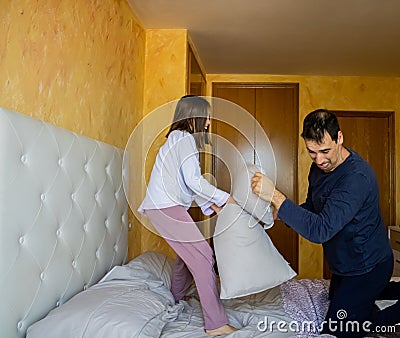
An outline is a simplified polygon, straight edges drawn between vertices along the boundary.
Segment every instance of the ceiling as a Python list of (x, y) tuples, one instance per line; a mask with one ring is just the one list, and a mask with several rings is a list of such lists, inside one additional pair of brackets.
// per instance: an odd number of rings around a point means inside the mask
[(283, 74), (328, 75), (391, 76), (400, 76), (400, 0), (128, 0), (144, 28), (187, 28), (197, 50), (207, 74)]

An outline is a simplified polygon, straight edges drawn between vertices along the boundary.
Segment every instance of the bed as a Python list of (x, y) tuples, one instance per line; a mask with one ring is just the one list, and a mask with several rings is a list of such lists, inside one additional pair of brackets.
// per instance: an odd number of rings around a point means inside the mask
[(114, 266), (125, 262), (127, 254), (128, 211), (123, 187), (121, 166), (123, 151), (112, 146), (77, 134), (19, 113), (0, 108), (0, 300), (0, 337), (24, 337), (29, 326), (46, 315), (50, 309), (60, 306), (77, 293), (95, 284)]
[[(128, 172), (122, 169), (123, 150), (15, 112), (0, 108), (0, 336), (5, 338), (26, 337), (30, 338), (129, 337), (152, 337), (189, 338), (206, 337), (196, 288), (192, 286), (184, 300), (176, 304), (170, 291), (172, 261), (158, 252), (146, 252), (127, 263), (128, 206), (122, 182), (128, 179)], [(328, 280), (291, 280), (258, 293), (237, 298), (223, 300), (231, 325), (241, 328), (229, 337), (311, 337), (318, 334), (315, 330), (323, 319), (327, 307)], [(308, 327), (302, 327), (305, 321)]]

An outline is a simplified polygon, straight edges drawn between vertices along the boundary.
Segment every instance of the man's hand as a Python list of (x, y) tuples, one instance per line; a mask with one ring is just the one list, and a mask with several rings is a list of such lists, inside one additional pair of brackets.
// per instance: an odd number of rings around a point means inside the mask
[(265, 175), (259, 172), (256, 172), (252, 178), (251, 181), (251, 185), (253, 193), (260, 197), (262, 199), (268, 202), (271, 202), (274, 193), (275, 187), (274, 183)]
[(282, 204), (286, 198), (286, 196), (278, 190), (276, 189), (274, 184), (271, 179), (267, 176), (257, 171), (252, 178), (251, 185), (253, 193), (257, 195), (262, 199), (266, 201), (271, 203), (274, 208), (273, 213), (274, 219), (276, 219), (279, 209)]
[(274, 221), (278, 219), (278, 212), (276, 208), (272, 205), (270, 207), (271, 209)]

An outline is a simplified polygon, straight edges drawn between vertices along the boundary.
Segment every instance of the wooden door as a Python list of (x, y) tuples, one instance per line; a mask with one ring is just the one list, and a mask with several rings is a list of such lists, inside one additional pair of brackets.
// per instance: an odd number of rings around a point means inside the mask
[[(297, 202), (297, 161), (298, 139), (298, 84), (239, 84), (213, 83), (213, 96), (228, 100), (239, 105), (248, 111), (260, 124), (268, 136), (274, 151), (277, 171), (277, 186), (290, 198)], [(298, 269), (298, 235), (281, 221), (277, 221), (273, 228), (267, 231), (277, 248), (294, 269)], [(252, 138), (247, 135), (247, 140), (236, 130), (225, 122), (213, 121), (213, 130), (216, 134), (232, 142), (244, 157), (247, 162), (255, 163), (254, 146), (257, 150), (257, 140), (256, 135)], [(230, 181), (229, 172), (221, 161), (215, 158), (214, 167), (214, 173), (218, 186), (226, 191), (230, 190)], [(244, 124), (250, 121), (243, 121)]]
[(395, 225), (394, 185), (394, 155), (393, 124), (393, 113), (383, 112), (348, 112), (336, 111), (335, 114), (337, 115), (341, 129), (344, 135), (344, 145), (354, 150), (370, 164), (374, 170), (378, 181), (380, 192), (380, 205), (384, 221), (387, 226)]
[[(293, 85), (289, 85), (256, 89), (256, 118), (268, 136), (274, 151), (277, 172), (276, 177), (276, 186), (280, 190), (290, 199), (297, 202), (297, 187), (298, 139), (299, 135), (298, 128), (298, 89), (297, 85)], [(298, 250), (298, 237), (297, 233), (282, 222), (278, 220), (272, 228), (267, 231), (272, 240), (277, 248), (282, 254), (292, 265), (297, 272)]]
[[(371, 165), (375, 172), (380, 190), (380, 205), (383, 219), (386, 226), (390, 226), (395, 225), (395, 202), (394, 198), (395, 190), (395, 175), (394, 130), (394, 121), (393, 112), (374, 112), (352, 111), (333, 111), (338, 118), (339, 124), (344, 136), (344, 146), (353, 149)], [(324, 265), (324, 277), (329, 279), (330, 275), (328, 265)]]
[[(243, 135), (234, 127), (230, 123), (229, 116), (218, 116), (218, 119), (212, 119), (212, 128), (213, 132), (220, 137), (230, 141), (235, 148), (240, 152), (246, 162), (254, 163), (254, 137), (251, 135)], [(236, 104), (246, 110), (254, 117), (255, 111), (254, 88), (217, 86), (214, 90), (213, 96), (227, 100)], [(231, 189), (231, 180), (229, 170), (223, 161), (217, 157), (213, 157), (213, 168), (218, 187), (223, 190), (229, 192)], [(215, 153), (218, 152), (218, 139), (215, 145)], [(248, 123), (248, 121), (243, 121), (243, 123)]]

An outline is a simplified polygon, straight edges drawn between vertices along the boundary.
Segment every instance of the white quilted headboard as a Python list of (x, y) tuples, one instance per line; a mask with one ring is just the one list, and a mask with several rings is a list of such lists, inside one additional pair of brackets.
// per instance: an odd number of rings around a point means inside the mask
[(98, 141), (84, 137), (30, 117), (0, 108), (0, 338), (24, 337), (28, 326), (43, 317), (53, 308), (65, 302), (75, 294), (96, 282), (115, 265), (123, 263), (127, 254), (127, 233), (128, 225), (127, 204), (122, 184), (122, 150)]

